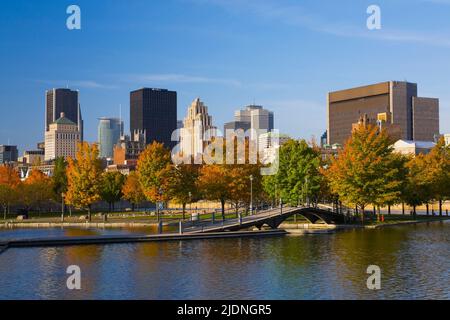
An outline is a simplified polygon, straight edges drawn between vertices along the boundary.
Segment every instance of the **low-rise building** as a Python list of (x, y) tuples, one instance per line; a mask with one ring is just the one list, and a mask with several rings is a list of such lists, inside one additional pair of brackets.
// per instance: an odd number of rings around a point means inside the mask
[(136, 163), (139, 156), (146, 148), (146, 136), (145, 131), (138, 131), (133, 132), (133, 140), (128, 136), (122, 136), (119, 141), (119, 143), (114, 146), (114, 150), (113, 165), (124, 165)]
[(450, 145), (450, 134), (444, 134), (445, 144), (446, 146)]
[(409, 155), (428, 154), (431, 150), (436, 144), (434, 142), (428, 141), (419, 141), (403, 140), (399, 140), (393, 145), (394, 151), (395, 152), (400, 153), (405, 155)]

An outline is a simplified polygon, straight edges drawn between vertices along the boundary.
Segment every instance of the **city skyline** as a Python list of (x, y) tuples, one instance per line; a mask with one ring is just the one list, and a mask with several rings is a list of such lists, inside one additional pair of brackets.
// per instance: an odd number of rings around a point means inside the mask
[[(96, 142), (96, 118), (119, 116), (119, 104), (126, 110), (129, 106), (129, 92), (143, 86), (167, 88), (178, 92), (178, 121), (184, 116), (184, 110), (197, 95), (206, 101), (218, 127), (231, 120), (233, 111), (241, 106), (254, 103), (265, 107), (277, 114), (275, 128), (294, 137), (309, 139), (313, 134), (318, 139), (326, 128), (326, 93), (332, 91), (390, 80), (407, 80), (421, 85), (419, 95), (440, 98), (441, 134), (450, 132), (450, 96), (447, 92), (450, 70), (445, 52), (449, 45), (446, 34), (450, 27), (444, 13), (449, 5), (422, 0), (412, 1), (379, 1), (382, 12), (382, 30), (371, 31), (366, 29), (367, 4), (342, 5), (330, 3), (325, 6), (309, 1), (300, 4), (290, 1), (170, 1), (152, 4), (144, 1), (134, 1), (133, 6), (111, 3), (106, 11), (100, 4), (78, 0), (83, 16), (82, 30), (70, 32), (65, 26), (67, 4), (50, 2), (30, 3), (21, 0), (4, 4), (0, 14), (2, 42), (11, 49), (0, 53), (0, 63), (5, 76), (0, 79), (2, 110), (13, 109), (0, 123), (0, 143), (18, 145), (20, 150), (33, 149), (36, 143), (43, 140), (44, 99), (42, 93), (52, 87), (69, 87), (80, 92), (80, 101), (85, 121), (85, 141)], [(9, 16), (22, 17), (22, 24), (16, 24)], [(129, 132), (129, 118), (124, 116), (125, 132)], [(409, 9), (407, 19), (402, 16), (405, 6)], [(19, 50), (25, 42), (31, 50)], [(127, 41), (127, 47), (116, 45), (121, 41)], [(440, 33), (433, 32), (435, 26), (439, 26)], [(141, 41), (143, 36), (153, 41)], [(190, 50), (199, 47), (208, 50)], [(175, 15), (177, 23), (170, 18)], [(22, 94), (16, 95), (20, 87)]]

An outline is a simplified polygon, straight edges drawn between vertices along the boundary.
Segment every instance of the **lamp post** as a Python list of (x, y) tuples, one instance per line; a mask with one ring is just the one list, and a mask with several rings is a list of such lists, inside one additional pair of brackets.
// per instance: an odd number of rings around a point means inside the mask
[(65, 205), (64, 204), (65, 193), (61, 193), (61, 221), (64, 222)]
[(251, 200), (250, 204), (251, 210), (251, 215), (253, 215), (253, 175), (250, 175), (250, 181), (251, 187), (250, 185), (251, 189)]
[(189, 196), (190, 208), (190, 212), (192, 215), (192, 192), (189, 191)]
[[(160, 208), (162, 201), (159, 201), (157, 205), (157, 219), (159, 223), (160, 220)], [(160, 200), (162, 199), (162, 197), (163, 193), (162, 188), (159, 188), (158, 192)]]

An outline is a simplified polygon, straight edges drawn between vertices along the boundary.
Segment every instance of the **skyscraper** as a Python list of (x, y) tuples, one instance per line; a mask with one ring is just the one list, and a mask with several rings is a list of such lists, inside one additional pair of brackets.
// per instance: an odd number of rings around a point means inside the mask
[(361, 116), (367, 115), (370, 120), (377, 120), (378, 116), (385, 114), (388, 118), (384, 120), (390, 124), (400, 126), (400, 138), (404, 140), (410, 140), (433, 141), (435, 136), (439, 134), (439, 100), (434, 98), (426, 98), (418, 97), (417, 84), (406, 82), (391, 81), (371, 85), (328, 93), (328, 144), (344, 144), (351, 134), (352, 128), (352, 124), (357, 122)]
[(241, 129), (245, 131), (249, 129), (255, 130), (251, 135), (252, 140), (257, 140), (260, 134), (272, 131), (274, 128), (274, 116), (273, 112), (265, 109), (261, 106), (254, 105), (250, 105), (244, 108), (246, 109), (236, 111), (234, 121), (226, 123), (224, 127), (224, 135), (226, 135), (226, 130), (232, 129), (233, 130)]
[(59, 119), (58, 119), (53, 123), (49, 125), (49, 130), (45, 134), (45, 161), (53, 160), (59, 157), (63, 157), (66, 158), (70, 157), (74, 158), (76, 154), (77, 146), (81, 139), (81, 133), (79, 132), (77, 124), (66, 117), (64, 112), (62, 112)]
[(145, 130), (146, 136), (146, 143), (150, 144), (155, 141), (162, 143), (167, 147), (171, 148), (177, 143), (170, 140), (173, 132), (177, 127), (177, 92), (164, 89), (143, 88), (130, 93), (130, 129), (132, 133), (138, 130), (142, 131)]
[(114, 146), (118, 143), (120, 139), (123, 134), (123, 123), (120, 119), (116, 118), (99, 118), (98, 132), (99, 152), (100, 158), (112, 158), (113, 154)]
[(208, 107), (197, 97), (192, 103), (188, 109), (188, 111), (183, 123), (183, 128), (181, 128), (181, 151), (184, 156), (193, 156), (195, 157), (203, 153), (205, 147), (211, 139), (212, 137), (216, 135), (216, 128), (212, 124), (212, 117), (208, 113)]
[(46, 116), (45, 131), (49, 131), (50, 124), (54, 123), (59, 117), (62, 112), (66, 115), (64, 116), (78, 126), (78, 130), (81, 134), (81, 141), (83, 138), (83, 122), (81, 113), (81, 109), (79, 103), (79, 92), (68, 89), (63, 89), (52, 89), (46, 91)]
[(17, 146), (5, 145), (0, 145), (0, 164), (3, 164), (11, 162), (16, 162), (18, 159), (18, 151)]

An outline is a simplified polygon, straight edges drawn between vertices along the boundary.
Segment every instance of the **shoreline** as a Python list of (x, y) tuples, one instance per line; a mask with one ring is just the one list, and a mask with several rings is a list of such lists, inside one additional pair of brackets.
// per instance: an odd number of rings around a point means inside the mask
[[(8, 221), (0, 223), (0, 229), (27, 229), (66, 228), (99, 228), (103, 229), (126, 228), (150, 228), (158, 227), (158, 222), (32, 222)], [(337, 225), (317, 224), (297, 223), (299, 224), (285, 222), (280, 225), (278, 229), (283, 229), (289, 232), (295, 233), (294, 230), (313, 231), (328, 231), (357, 228), (371, 229), (375, 229), (387, 227), (426, 223), (448, 221), (450, 217), (445, 216), (426, 219), (401, 221), (374, 225), (356, 225), (349, 224)], [(177, 226), (179, 223), (169, 222), (163, 222), (162, 226)]]

